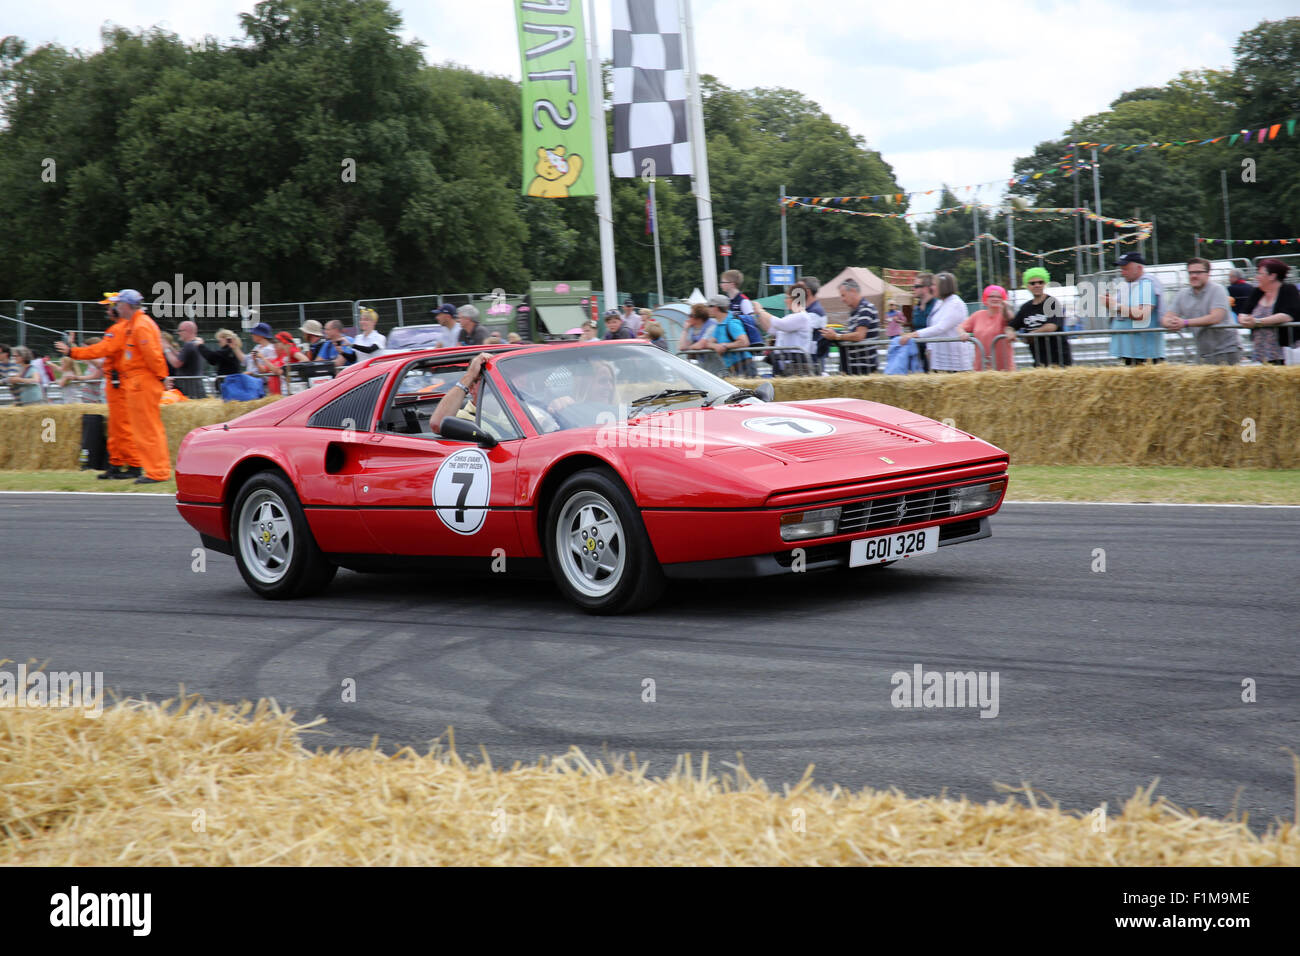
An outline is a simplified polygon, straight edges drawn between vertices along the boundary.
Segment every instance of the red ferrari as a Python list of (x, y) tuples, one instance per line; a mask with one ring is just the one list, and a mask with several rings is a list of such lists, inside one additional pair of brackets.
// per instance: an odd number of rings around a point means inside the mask
[[(210, 549), (233, 555), (247, 586), (266, 598), (294, 598), (321, 590), (340, 568), (367, 571), (451, 568), (516, 573), (548, 569), (564, 594), (585, 611), (613, 614), (643, 608), (658, 599), (667, 578), (754, 578), (841, 567), (877, 567), (990, 535), (989, 518), (1001, 505), (1007, 482), (1008, 454), (984, 441), (899, 408), (850, 398), (773, 403), (770, 385), (750, 392), (644, 342), (626, 341), (510, 346), (494, 349), (467, 391), (457, 385), (481, 349), (429, 350), (382, 355), (350, 368), (337, 378), (222, 424), (198, 428), (184, 438), (177, 461), (177, 508)], [(430, 428), (435, 410), (450, 392), (438, 430)]]

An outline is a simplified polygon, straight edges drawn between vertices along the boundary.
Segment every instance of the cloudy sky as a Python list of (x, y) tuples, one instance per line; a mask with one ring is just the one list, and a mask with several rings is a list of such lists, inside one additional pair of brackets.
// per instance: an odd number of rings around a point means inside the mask
[[(841, 0), (693, 0), (699, 68), (734, 88), (784, 86), (803, 93), (881, 152), (905, 190), (926, 190), (945, 182), (957, 186), (1008, 177), (1013, 160), (1060, 133), (1075, 119), (1102, 110), (1122, 91), (1145, 85), (1161, 85), (1185, 69), (1230, 67), (1235, 37), (1264, 19), (1278, 19), (1296, 12), (1294, 0), (1258, 0), (1239, 6), (1219, 0), (1149, 0), (1140, 4), (1101, 0), (937, 0), (919, 3), (860, 4)], [(99, 48), (99, 27), (110, 22), (134, 28), (162, 25), (188, 40), (212, 34), (222, 40), (240, 36), (238, 13), (254, 9), (248, 0), (49, 0), (43, 3), (9, 4), (2, 29), (34, 44), (53, 42), (90, 51)], [(513, 3), (440, 0), (392, 0), (403, 16), (407, 38), (422, 41), (429, 63), (452, 61), (478, 70), (518, 78), (520, 74)], [(610, 0), (596, 0), (604, 55), (609, 56)], [(791, 193), (819, 194), (820, 183), (789, 183)], [(914, 210), (934, 204), (920, 199)]]

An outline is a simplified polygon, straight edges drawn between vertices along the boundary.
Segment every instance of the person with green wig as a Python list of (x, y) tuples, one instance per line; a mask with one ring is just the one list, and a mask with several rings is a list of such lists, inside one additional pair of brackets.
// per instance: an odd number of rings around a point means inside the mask
[(1035, 367), (1072, 365), (1072, 357), (1068, 341), (1065, 337), (1048, 334), (1065, 331), (1066, 312), (1057, 299), (1047, 294), (1046, 289), (1050, 276), (1045, 268), (1035, 267), (1024, 271), (1022, 278), (1032, 297), (1018, 309), (1010, 324), (1029, 346)]

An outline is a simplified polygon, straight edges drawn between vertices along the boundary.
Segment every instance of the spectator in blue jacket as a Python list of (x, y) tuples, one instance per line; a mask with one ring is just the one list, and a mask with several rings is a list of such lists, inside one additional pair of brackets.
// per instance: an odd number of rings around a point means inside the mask
[(338, 367), (354, 364), (357, 360), (357, 352), (353, 349), (351, 339), (344, 335), (342, 322), (336, 319), (327, 322), (324, 327), (324, 338), (314, 358), (319, 361), (332, 361)]

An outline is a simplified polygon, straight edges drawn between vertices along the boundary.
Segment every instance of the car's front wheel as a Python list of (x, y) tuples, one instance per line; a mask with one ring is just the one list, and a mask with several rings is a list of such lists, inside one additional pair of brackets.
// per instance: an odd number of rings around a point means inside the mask
[(240, 488), (232, 509), (231, 526), (232, 548), (240, 573), (251, 590), (267, 599), (285, 599), (309, 595), (318, 591), (330, 582), (338, 568), (326, 559), (316, 544), (297, 496), (289, 481), (276, 472), (264, 471), (255, 475)]
[(550, 506), (545, 535), (550, 566), (559, 586), (576, 605), (591, 613), (610, 614), (639, 610), (653, 603), (662, 593), (665, 581), (639, 513), (627, 489), (617, 477), (605, 469), (592, 468), (575, 473), (562, 484)]

